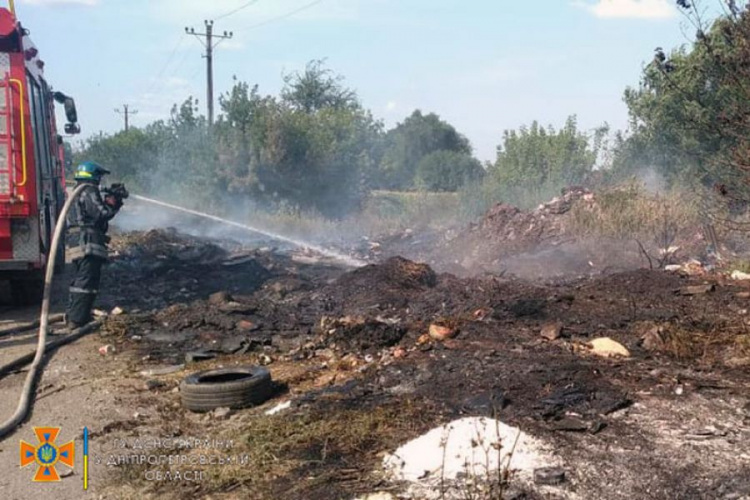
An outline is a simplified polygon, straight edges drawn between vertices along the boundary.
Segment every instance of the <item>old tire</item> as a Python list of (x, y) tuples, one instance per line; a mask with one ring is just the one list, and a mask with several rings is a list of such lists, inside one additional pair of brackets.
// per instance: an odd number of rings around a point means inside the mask
[(223, 407), (235, 409), (244, 408), (260, 404), (270, 398), (273, 392), (273, 386), (270, 373), (266, 368), (257, 366), (243, 366), (197, 372), (184, 379), (180, 386), (181, 399), (184, 407), (194, 412), (204, 412)]

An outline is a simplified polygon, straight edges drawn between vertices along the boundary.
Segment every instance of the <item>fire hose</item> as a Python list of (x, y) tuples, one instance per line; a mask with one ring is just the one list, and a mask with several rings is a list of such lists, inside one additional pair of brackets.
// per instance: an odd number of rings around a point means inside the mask
[(87, 186), (81, 185), (75, 189), (64, 205), (62, 210), (58, 217), (47, 261), (41, 312), (39, 323), (38, 343), (35, 353), (26, 355), (0, 367), (0, 376), (13, 371), (31, 362), (30, 366), (15, 413), (0, 426), (0, 440), (11, 432), (25, 419), (28, 414), (33, 393), (46, 351), (51, 351), (61, 346), (72, 342), (96, 330), (101, 323), (100, 321), (90, 323), (72, 331), (68, 335), (48, 343), (47, 338), (49, 322), (49, 312), (52, 280), (54, 276), (54, 266), (50, 264), (55, 262), (60, 239), (65, 228), (65, 221), (70, 208)]
[[(49, 313), (51, 286), (54, 275), (54, 265), (48, 265), (46, 269), (41, 313), (39, 321), (0, 331), (0, 337), (30, 330), (39, 325), (38, 344), (35, 353), (26, 355), (0, 367), (0, 377), (31, 363), (17, 408), (14, 414), (0, 426), (0, 440), (14, 430), (28, 415), (32, 395), (46, 351), (50, 351), (74, 341), (94, 331), (101, 325), (101, 321), (95, 321), (72, 331), (67, 335), (48, 343), (47, 336), (50, 319)], [(182, 207), (140, 196), (134, 196), (136, 199), (170, 209), (209, 219), (213, 221), (269, 236), (302, 247), (306, 247), (353, 267), (364, 266), (365, 262), (324, 248), (261, 229)], [(65, 220), (72, 204), (79, 197), (86, 185), (77, 187), (65, 203), (57, 221), (47, 261), (49, 263), (55, 262), (59, 242), (65, 227)], [(60, 316), (52, 316), (52, 321), (60, 321)]]

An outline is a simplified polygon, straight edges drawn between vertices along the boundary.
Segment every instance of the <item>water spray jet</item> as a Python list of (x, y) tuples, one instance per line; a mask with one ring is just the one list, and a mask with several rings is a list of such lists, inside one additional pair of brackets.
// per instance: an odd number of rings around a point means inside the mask
[(324, 248), (324, 247), (259, 228), (227, 219), (157, 200), (138, 195), (131, 195), (131, 198), (147, 203), (180, 212), (207, 219), (229, 226), (266, 236), (273, 239), (291, 244), (297, 247), (304, 248), (311, 250), (333, 260), (350, 267), (361, 267), (367, 264), (365, 261), (360, 260), (339, 252)]

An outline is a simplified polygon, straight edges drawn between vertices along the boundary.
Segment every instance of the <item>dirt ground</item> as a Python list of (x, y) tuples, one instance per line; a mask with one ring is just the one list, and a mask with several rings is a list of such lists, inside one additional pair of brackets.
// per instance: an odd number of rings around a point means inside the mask
[[(395, 256), (352, 271), (303, 252), (282, 252), (161, 230), (120, 234), (113, 240), (113, 262), (107, 267), (98, 308), (108, 312), (119, 306), (125, 313), (108, 317), (102, 330), (54, 354), (41, 381), (32, 416), (17, 432), (0, 443), (0, 487), (7, 498), (26, 498), (44, 488), (59, 498), (251, 498), (350, 499), (379, 491), (402, 497), (407, 487), (386, 480), (380, 468), (384, 454), (435, 426), (469, 414), (495, 417), (551, 444), (567, 471), (565, 483), (552, 487), (510, 481), (505, 498), (655, 499), (750, 499), (750, 282), (732, 281), (717, 273), (700, 276), (639, 269), (580, 279), (535, 283), (488, 273), (469, 278), (437, 273), (428, 266)], [(181, 408), (178, 384), (188, 374), (203, 368), (239, 364), (266, 364), (279, 386), (275, 397), (259, 407), (221, 414), (194, 414)], [(18, 468), (18, 439), (33, 441), (32, 425), (62, 426), (61, 442), (76, 438), (79, 451), (83, 426), (91, 430), (91, 490), (83, 494), (81, 466), (52, 486), (31, 483), (32, 471)], [(232, 458), (189, 468), (204, 472), (201, 480), (156, 480), (154, 474), (186, 468), (124, 462), (123, 456), (165, 454), (154, 442), (197, 439), (208, 446), (182, 450), (182, 454)], [(590, 353), (586, 343), (598, 337), (611, 337), (631, 351), (628, 358), (602, 358)], [(34, 337), (26, 335), (0, 339), (0, 364), (33, 347)], [(24, 373), (0, 380), (2, 418), (12, 412)], [(440, 342), (426, 336), (431, 324), (445, 325), (458, 335)], [(3, 309), (2, 319), (16, 321), (32, 318), (35, 312)], [(552, 322), (561, 326), (559, 338), (548, 340), (539, 333)], [(189, 352), (206, 351), (217, 357), (198, 363), (185, 360)], [(291, 407), (272, 416), (264, 412), (286, 401)], [(65, 287), (60, 285), (56, 295), (58, 311)]]

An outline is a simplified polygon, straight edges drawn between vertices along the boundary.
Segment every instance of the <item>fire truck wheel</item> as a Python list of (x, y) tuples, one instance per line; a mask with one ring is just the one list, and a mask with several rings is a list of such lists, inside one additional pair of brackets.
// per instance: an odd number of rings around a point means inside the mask
[(180, 386), (180, 391), (183, 407), (196, 412), (204, 412), (223, 407), (238, 409), (261, 404), (273, 395), (274, 389), (271, 379), (270, 373), (266, 368), (257, 366), (236, 367), (199, 372), (191, 375), (184, 379)]
[(42, 278), (33, 277), (35, 278), (26, 279), (12, 280), (10, 283), (13, 301), (16, 306), (22, 306), (37, 305), (41, 303), (44, 289), (44, 282)]

